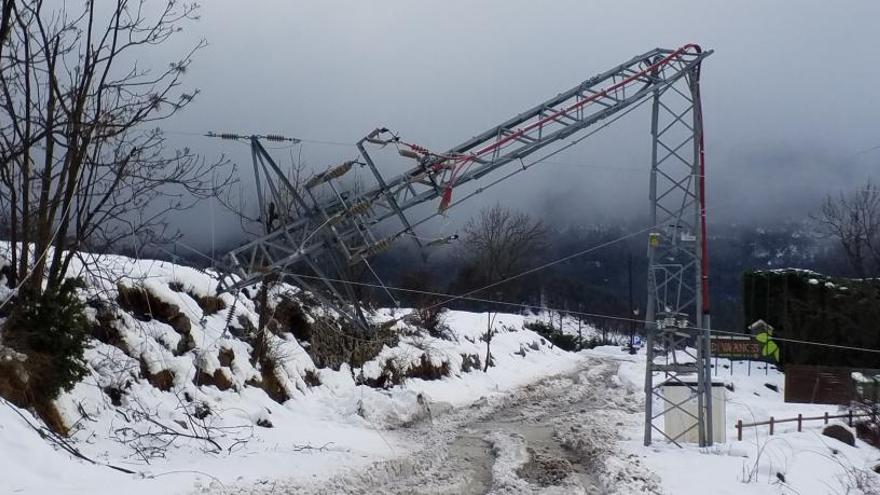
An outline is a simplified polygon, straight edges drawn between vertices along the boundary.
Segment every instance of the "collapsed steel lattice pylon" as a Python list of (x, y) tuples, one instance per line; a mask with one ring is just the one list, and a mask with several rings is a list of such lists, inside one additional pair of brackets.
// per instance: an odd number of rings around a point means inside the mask
[[(710, 53), (691, 43), (675, 50), (657, 48), (635, 57), (564, 92), (440, 154), (423, 147), (403, 141), (386, 129), (376, 129), (357, 143), (360, 158), (337, 165), (299, 185), (291, 183), (260, 142), (260, 136), (240, 137), (250, 140), (264, 235), (227, 254), (219, 290), (234, 290), (259, 282), (268, 274), (283, 275), (332, 306), (364, 333), (371, 330), (350, 284), (346, 284), (350, 267), (368, 263), (369, 258), (383, 251), (402, 236), (419, 242), (415, 229), (451, 207), (537, 162), (526, 164), (523, 160), (540, 150), (563, 149), (573, 137), (607, 119), (620, 116), (642, 101), (653, 100), (652, 124), (651, 211), (657, 230), (650, 236), (648, 318), (688, 322), (672, 329), (664, 324), (648, 325), (648, 370), (646, 374), (646, 443), (651, 443), (652, 422), (669, 409), (680, 409), (683, 404), (670, 404), (654, 381), (654, 373), (663, 372), (680, 383), (689, 383), (684, 375), (697, 376), (693, 394), (700, 404), (695, 419), (702, 443), (712, 435), (704, 420), (711, 406), (706, 390), (708, 363), (708, 340), (689, 327), (708, 326), (704, 318), (708, 308), (703, 181), (702, 122), (699, 101), (699, 76), (701, 63)], [(402, 156), (415, 160), (416, 165), (404, 173), (386, 180), (371, 154), (374, 148), (395, 145)], [(683, 343), (696, 347), (695, 363), (661, 367), (655, 363), (654, 344), (673, 351)], [(513, 162), (522, 166), (453, 202), (452, 193), (458, 187), (481, 178)], [(350, 191), (340, 180), (355, 167), (367, 167), (375, 185), (363, 191)], [(415, 218), (414, 207), (440, 198), (439, 211)], [(654, 397), (670, 406), (659, 414), (652, 414)], [(307, 271), (319, 278), (319, 284), (303, 276)], [(382, 222), (384, 229), (381, 235), (375, 227)]]

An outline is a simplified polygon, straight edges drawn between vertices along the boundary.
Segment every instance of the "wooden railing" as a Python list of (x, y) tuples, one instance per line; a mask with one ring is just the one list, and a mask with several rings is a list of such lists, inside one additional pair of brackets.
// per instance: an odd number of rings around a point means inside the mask
[(800, 413), (796, 418), (775, 419), (772, 415), (768, 421), (745, 424), (739, 419), (736, 424), (737, 432), (737, 440), (742, 441), (743, 428), (769, 425), (769, 433), (772, 437), (774, 433), (774, 425), (784, 423), (797, 422), (797, 431), (801, 432), (804, 421), (824, 420), (824, 424), (828, 424), (830, 419), (847, 418), (849, 426), (852, 427), (854, 418), (872, 416), (876, 413), (855, 414), (850, 409), (847, 413), (836, 415), (829, 415), (826, 411), (823, 416), (805, 417)]

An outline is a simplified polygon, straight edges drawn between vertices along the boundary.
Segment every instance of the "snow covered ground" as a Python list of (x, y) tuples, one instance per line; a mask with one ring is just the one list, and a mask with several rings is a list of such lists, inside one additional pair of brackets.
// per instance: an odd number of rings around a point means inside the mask
[[(735, 493), (861, 493), (850, 489), (859, 479), (880, 487), (880, 477), (869, 470), (880, 461), (880, 451), (860, 442), (853, 448), (821, 435), (822, 422), (807, 423), (799, 434), (794, 423), (778, 425), (772, 438), (765, 427), (746, 430), (743, 442), (736, 441), (735, 423), (837, 412), (836, 407), (783, 403), (783, 374), (754, 366), (749, 377), (745, 363), (720, 362), (718, 380), (727, 382), (727, 442), (705, 450), (691, 445), (681, 449), (658, 440), (649, 448), (642, 445), (644, 354), (630, 355), (615, 345), (574, 353), (562, 351), (523, 325), (548, 316), (496, 315), (491, 349), (495, 364), (484, 374), (473, 359), (485, 360), (487, 315), (456, 311), (446, 313), (447, 338), (428, 337), (398, 319), (408, 310), (379, 310), (377, 321), (395, 320), (402, 337), (356, 369), (316, 367), (306, 343), (295, 338), (291, 329), (278, 329), (268, 339), (275, 365), (269, 377), (254, 358), (254, 342), (244, 337), (247, 327), (257, 324), (256, 302), (245, 294), (221, 296), (221, 302), (205, 303), (217, 285), (211, 274), (165, 262), (105, 257), (100, 273), (73, 270), (90, 284), (82, 296), (90, 301), (90, 317), (110, 330), (87, 351), (90, 375), (58, 401), (59, 411), (72, 432), (69, 444), (94, 461), (131, 470), (133, 475), (80, 460), (46, 442), (33, 428), (39, 420), (0, 400), (0, 493), (241, 493), (339, 493), (352, 486), (369, 494), (391, 486), (399, 493), (411, 493), (407, 480), (427, 479), (451, 488), (446, 493), (478, 492), (509, 493)], [(156, 319), (107, 305), (131, 289), (148, 292)], [(426, 365), (444, 375), (430, 379), (394, 376)], [(297, 289), (280, 285), (270, 295), (276, 305)], [(322, 307), (306, 310), (305, 322), (327, 315)], [(565, 320), (564, 332), (574, 335), (577, 324)], [(585, 341), (599, 333), (591, 327), (583, 327)], [(267, 393), (266, 379), (277, 383), (274, 397)], [(462, 475), (471, 464), (477, 466), (472, 480)], [(386, 378), (385, 387), (366, 386)]]
[[(717, 373), (712, 380), (725, 383), (731, 390), (726, 390), (726, 442), (704, 449), (689, 444), (682, 449), (658, 439), (649, 447), (643, 447), (643, 416), (637, 414), (628, 418), (621, 443), (625, 450), (639, 456), (651, 470), (660, 476), (665, 492), (676, 494), (701, 494), (706, 493), (731, 494), (851, 494), (880, 492), (880, 476), (871, 470), (880, 464), (880, 450), (857, 439), (855, 448), (822, 435), (823, 421), (803, 422), (803, 432), (798, 432), (796, 423), (775, 424), (774, 436), (770, 436), (768, 426), (745, 428), (742, 441), (737, 441), (736, 422), (751, 423), (766, 421), (772, 416), (776, 419), (816, 416), (840, 414), (838, 406), (784, 403), (784, 375), (772, 366), (765, 370), (763, 363), (752, 363), (750, 376), (747, 362), (732, 362), (720, 359)], [(618, 349), (598, 348), (588, 353), (603, 355), (612, 354), (625, 361), (619, 368), (619, 377), (631, 391), (643, 396), (645, 362), (643, 356), (622, 356)], [(855, 485), (864, 481), (875, 491), (859, 491)], [(845, 421), (831, 420), (832, 424), (846, 425)]]
[[(208, 311), (198, 299), (213, 295), (217, 282), (207, 273), (170, 263), (111, 256), (100, 260), (101, 273), (72, 270), (89, 282), (83, 297), (90, 301), (89, 317), (112, 328), (111, 337), (93, 341), (86, 354), (91, 374), (57, 401), (58, 409), (72, 433), (69, 443), (90, 459), (136, 472), (132, 475), (88, 463), (52, 447), (29, 425), (40, 425), (36, 418), (4, 401), (0, 405), (0, 461), (4, 475), (0, 493), (177, 493), (202, 485), (261, 483), (290, 478), (306, 480), (327, 476), (340, 467), (363, 465), (385, 458), (406, 455), (408, 447), (392, 430), (454, 407), (460, 407), (574, 367), (579, 357), (556, 348), (534, 332), (523, 329), (524, 316), (499, 314), (494, 321), (495, 334), (491, 346), (494, 364), (486, 373), (472, 367), (474, 357), (484, 361), (487, 315), (452, 311), (447, 314), (448, 339), (418, 335), (402, 321), (395, 324), (405, 336), (356, 370), (344, 364), (338, 370), (317, 367), (303, 345), (286, 329), (270, 335), (275, 378), (286, 400), (274, 400), (257, 382), (266, 379), (252, 358), (253, 344), (240, 337), (244, 327), (258, 323), (255, 302), (244, 295), (223, 294), (220, 311)], [(359, 383), (419, 364), (424, 359), (446, 371), (442, 380), (411, 378), (389, 388), (373, 388)], [(127, 287), (150, 293), (149, 310), (164, 317), (142, 318), (133, 309), (107, 308)], [(283, 292), (297, 293), (293, 287), (281, 286), (271, 296), (277, 299)], [(392, 311), (379, 311), (376, 320), (391, 320)], [(306, 317), (312, 320), (324, 310), (315, 307)], [(210, 441), (186, 436), (211, 436)], [(395, 317), (408, 311), (395, 310)]]
[[(12, 466), (8, 493), (117, 493), (121, 489), (134, 493), (219, 493), (321, 493), (372, 492), (414, 493), (417, 481), (430, 480), (441, 493), (471, 493), (467, 488), (479, 486), (477, 493), (668, 493), (672, 494), (721, 493), (778, 494), (872, 493), (852, 489), (857, 475), (876, 484), (880, 478), (867, 470), (880, 461), (880, 452), (859, 441), (854, 448), (820, 435), (821, 423), (806, 423), (802, 434), (780, 424), (773, 438), (760, 429), (748, 431), (743, 442), (736, 442), (734, 422), (745, 414), (756, 419), (836, 411), (834, 407), (783, 403), (780, 395), (763, 384), (782, 386), (782, 374), (754, 369), (749, 378), (744, 367), (723, 378), (736, 389), (729, 393), (727, 443), (705, 450), (692, 445), (681, 449), (659, 441), (647, 448), (641, 445), (643, 356), (630, 356), (617, 347), (601, 347), (574, 355), (561, 355), (558, 364), (547, 364), (529, 379), (519, 377), (521, 388), (512, 388), (510, 369), (436, 381), (413, 380), (386, 393), (400, 398), (409, 391), (438, 392), (454, 399), (445, 410), (432, 400), (432, 417), (403, 428), (371, 424), (355, 413), (320, 416), (317, 411), (333, 410), (327, 402), (305, 400), (284, 405), (289, 417), (277, 423), (301, 422), (273, 432), (274, 442), (264, 436), (232, 454), (219, 456), (182, 452), (172, 452), (166, 461), (149, 466), (126, 464), (145, 473), (134, 477), (77, 461), (49, 447), (8, 408), (0, 408), (3, 466)], [(601, 463), (582, 476), (601, 476), (602, 491), (584, 491), (577, 478), (544, 487), (525, 473), (535, 457), (546, 464), (549, 454), (562, 451), (541, 449), (537, 458), (533, 447), (546, 444), (553, 437), (576, 459), (591, 459), (601, 452)], [(446, 456), (442, 461), (424, 459), (425, 444)], [(464, 478), (453, 476), (466, 472), (462, 466), (476, 465), (488, 458), (483, 467)], [(293, 450), (308, 444), (317, 447), (334, 441), (325, 449)], [(463, 491), (441, 491), (442, 486), (461, 487)], [(532, 384), (541, 376), (551, 376), (536, 387)], [(583, 470), (564, 467), (573, 477)], [(479, 322), (477, 315), (463, 315), (467, 319)], [(485, 430), (488, 445), (478, 434)], [(479, 381), (464, 385), (470, 376)]]

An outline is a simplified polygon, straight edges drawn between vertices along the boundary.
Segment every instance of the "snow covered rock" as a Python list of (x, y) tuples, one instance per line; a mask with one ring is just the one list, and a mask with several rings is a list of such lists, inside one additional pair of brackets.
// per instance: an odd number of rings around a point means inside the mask
[(825, 427), (822, 433), (824, 435), (842, 442), (850, 446), (855, 446), (855, 438), (852, 432), (843, 426), (839, 425), (831, 425), (826, 427)]

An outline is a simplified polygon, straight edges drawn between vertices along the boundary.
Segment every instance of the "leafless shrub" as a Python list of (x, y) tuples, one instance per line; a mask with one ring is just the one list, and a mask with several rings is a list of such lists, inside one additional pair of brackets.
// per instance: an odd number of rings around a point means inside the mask
[(160, 416), (157, 408), (150, 408), (137, 399), (132, 399), (125, 408), (117, 408), (116, 413), (122, 419), (123, 424), (112, 429), (113, 438), (133, 450), (131, 456), (139, 458), (147, 463), (166, 456), (168, 450), (176, 443), (188, 440), (196, 441), (204, 453), (219, 454), (233, 451), (253, 437), (253, 425), (224, 426), (217, 413), (211, 409), (208, 403), (196, 400), (186, 401), (176, 394), (178, 399), (178, 409), (183, 419), (175, 420), (173, 425), (164, 423), (158, 420)]
[[(509, 292), (522, 280), (508, 280), (519, 274), (531, 260), (536, 257), (545, 244), (546, 230), (542, 223), (533, 219), (524, 213), (518, 213), (498, 205), (482, 210), (478, 216), (470, 220), (464, 227), (462, 244), (463, 254), (466, 264), (460, 275), (468, 284), (476, 285), (478, 290), (469, 291), (468, 295), (480, 292), (484, 289), (491, 289), (491, 294), (500, 300), (505, 290)], [(482, 338), (486, 343), (486, 358), (484, 364), (484, 372), (492, 365), (491, 340), (496, 331), (494, 327), (494, 321), (497, 314), (490, 309), (488, 316), (487, 329)]]

